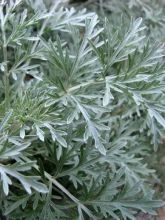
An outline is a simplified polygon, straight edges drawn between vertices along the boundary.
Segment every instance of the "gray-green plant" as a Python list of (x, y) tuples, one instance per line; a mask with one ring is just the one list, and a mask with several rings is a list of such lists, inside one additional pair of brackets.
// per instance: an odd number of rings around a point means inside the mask
[(1, 97), (0, 112), (1, 121), (0, 126), (0, 201), (2, 214), (9, 220), (55, 220), (76, 219), (80, 220), (91, 219), (117, 219), (136, 219), (136, 214), (140, 211), (156, 215), (155, 209), (163, 205), (162, 201), (154, 197), (154, 191), (150, 183), (150, 177), (154, 175), (154, 171), (146, 163), (144, 159), (149, 153), (149, 149), (157, 149), (164, 134), (165, 122), (164, 116), (165, 110), (164, 83), (165, 75), (164, 46), (159, 40), (153, 43), (153, 38), (149, 39), (147, 27), (143, 23), (142, 18), (129, 18), (125, 16), (101, 19), (96, 13), (65, 7), (66, 2), (56, 1), (48, 8), (43, 1), (23, 0), (0, 1), (0, 19), (1, 23), (0, 34), (0, 56), (1, 60), (0, 69)]

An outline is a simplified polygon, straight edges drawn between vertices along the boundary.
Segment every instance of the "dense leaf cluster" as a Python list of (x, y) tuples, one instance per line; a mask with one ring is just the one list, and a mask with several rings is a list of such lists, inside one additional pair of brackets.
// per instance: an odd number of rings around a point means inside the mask
[[(75, 9), (66, 5), (66, 1), (55, 1), (50, 7), (41, 0), (0, 1), (0, 19), (1, 23), (0, 34), (0, 69), (1, 73), (0, 78), (1, 87), (0, 94), (0, 115), (1, 119), (0, 128), (0, 200), (2, 213), (10, 220), (30, 220), (101, 219), (136, 219), (136, 213), (141, 211), (156, 215), (155, 208), (163, 205), (162, 201), (153, 198), (154, 192), (148, 181), (155, 171), (150, 169), (144, 160), (150, 150), (157, 149), (164, 134), (165, 122), (165, 95), (165, 77), (164, 46), (161, 34), (153, 29), (162, 24), (162, 16), (155, 17), (152, 28), (150, 8), (147, 3), (143, 6), (141, 1), (124, 1), (124, 6), (129, 8), (134, 17), (126, 16), (119, 16), (123, 7), (116, 10), (114, 5), (116, 1), (107, 1), (114, 6), (112, 12), (104, 10), (105, 1), (86, 6), (97, 9), (99, 14), (106, 13), (107, 18), (99, 17), (96, 13)], [(140, 14), (136, 13), (136, 7), (141, 7), (140, 13), (145, 13), (143, 22)], [(154, 33), (158, 33), (159, 38), (154, 41)]]

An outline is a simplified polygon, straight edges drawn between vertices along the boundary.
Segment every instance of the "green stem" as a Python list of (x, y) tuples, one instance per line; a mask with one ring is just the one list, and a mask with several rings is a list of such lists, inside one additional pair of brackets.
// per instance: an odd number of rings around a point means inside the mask
[[(48, 173), (45, 171), (44, 173), (46, 178), (50, 181), (60, 190), (69, 198), (78, 206), (76, 207), (80, 207), (90, 218), (91, 216), (91, 219), (95, 219), (93, 215), (89, 209), (85, 206), (84, 205), (82, 202), (73, 195), (61, 184)], [(37, 165), (34, 165), (34, 166), (37, 170), (39, 169)], [(27, 159), (26, 160), (27, 162)]]
[(9, 94), (10, 86), (9, 79), (8, 64), (7, 47), (6, 35), (5, 30), (5, 20), (3, 10), (4, 5), (3, 4), (0, 6), (0, 10), (1, 24), (2, 35), (3, 43), (3, 50), (4, 66), (4, 84), (5, 90), (4, 88), (5, 92), (5, 110), (8, 110), (10, 103), (10, 92)]
[(79, 200), (74, 196), (62, 185), (50, 175), (46, 172), (45, 173), (46, 178), (50, 181), (59, 189), (66, 195), (79, 207), (90, 217), (92, 218), (90, 219), (95, 219), (93, 215), (89, 209), (85, 206), (84, 205), (84, 204), (79, 201), (81, 200)]
[(10, 95), (9, 91), (10, 87), (9, 78), (8, 68), (7, 59), (7, 48), (5, 44), (3, 47), (3, 52), (5, 67), (4, 74), (4, 78), (5, 94), (5, 109), (8, 110), (10, 103)]

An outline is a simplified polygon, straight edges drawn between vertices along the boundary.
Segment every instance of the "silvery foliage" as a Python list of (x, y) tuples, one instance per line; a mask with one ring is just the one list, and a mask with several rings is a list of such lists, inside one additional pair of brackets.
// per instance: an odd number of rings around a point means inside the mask
[(147, 30), (141, 18), (133, 19), (122, 18), (118, 24), (108, 18), (101, 22), (96, 14), (84, 10), (78, 11), (73, 8), (65, 8), (65, 2), (56, 1), (48, 9), (42, 0), (35, 1), (29, 0), (24, 1), (18, 0), (9, 2), (2, 1), (0, 6), (1, 32), (1, 95), (0, 154), (1, 202), (2, 212), (10, 219), (38, 219), (42, 220), (67, 219), (117, 219), (136, 219), (136, 214), (139, 210), (155, 215), (155, 209), (164, 203), (160, 200), (155, 200), (153, 196), (154, 192), (146, 181), (153, 174), (155, 170), (149, 169), (143, 158), (147, 156), (150, 148), (157, 149), (163, 135), (165, 126), (164, 111), (164, 93), (165, 89), (164, 82), (165, 73), (164, 52), (164, 45), (160, 42), (150, 42), (146, 36)]

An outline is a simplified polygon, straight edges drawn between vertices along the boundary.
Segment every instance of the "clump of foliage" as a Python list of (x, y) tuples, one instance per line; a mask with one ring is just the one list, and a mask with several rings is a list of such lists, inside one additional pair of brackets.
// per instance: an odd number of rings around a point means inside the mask
[(1, 35), (1, 62), (0, 66), (1, 72), (0, 115), (1, 119), (0, 130), (0, 179), (1, 195), (0, 200), (2, 213), (9, 219), (45, 220), (86, 219), (136, 219), (136, 213), (141, 211), (155, 215), (155, 209), (164, 203), (160, 200), (154, 199), (154, 193), (148, 179), (155, 172), (147, 166), (143, 159), (151, 148), (157, 149), (163, 135), (165, 124), (164, 114), (165, 110), (164, 83), (165, 74), (164, 47), (162, 43), (148, 39), (148, 30), (143, 22), (141, 17), (137, 18), (120, 17), (120, 19), (100, 19), (95, 13), (82, 10), (78, 11), (73, 8), (66, 8), (61, 1), (55, 1), (49, 9), (41, 0), (11, 1), (1, 1), (0, 7)]

